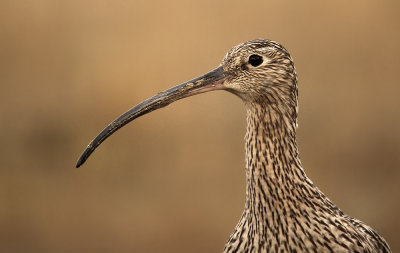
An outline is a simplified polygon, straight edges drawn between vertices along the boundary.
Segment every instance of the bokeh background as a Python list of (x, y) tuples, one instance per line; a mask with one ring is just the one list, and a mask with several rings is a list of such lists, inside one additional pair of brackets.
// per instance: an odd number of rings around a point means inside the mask
[(241, 42), (260, 37), (273, 39), (283, 44), (292, 54), (299, 74), (300, 106), (298, 138), (301, 157), (308, 176), (345, 212), (371, 225), (385, 237), (395, 252), (400, 251), (400, 195), (400, 100), (400, 1), (287, 1), (210, 1), (79, 0), (65, 1), (54, 0), (12, 1), (2, 0), (0, 7), (0, 252), (220, 252), (243, 211), (245, 192), (244, 154), (245, 111), (240, 100), (229, 93), (221, 91), (204, 94), (184, 100), (148, 115), (125, 127), (100, 146), (84, 166), (78, 169), (74, 167), (77, 158), (92, 138), (112, 120), (140, 101), (160, 91), (204, 73), (217, 66), (228, 49)]

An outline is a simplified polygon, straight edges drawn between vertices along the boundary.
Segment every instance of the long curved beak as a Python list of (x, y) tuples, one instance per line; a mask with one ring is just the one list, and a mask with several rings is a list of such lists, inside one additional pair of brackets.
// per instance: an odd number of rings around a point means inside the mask
[(90, 143), (82, 154), (77, 162), (76, 167), (80, 167), (100, 144), (111, 135), (119, 129), (133, 120), (150, 112), (166, 106), (177, 100), (194, 95), (210, 91), (225, 89), (224, 83), (225, 75), (222, 66), (219, 67), (211, 71), (204, 75), (161, 92), (135, 106), (123, 114), (112, 122), (94, 139)]

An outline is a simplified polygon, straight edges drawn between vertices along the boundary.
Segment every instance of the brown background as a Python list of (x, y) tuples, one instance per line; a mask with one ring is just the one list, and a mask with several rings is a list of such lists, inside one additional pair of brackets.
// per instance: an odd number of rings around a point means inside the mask
[(127, 126), (104, 143), (81, 169), (74, 169), (75, 161), (91, 139), (114, 118), (142, 100), (160, 91), (206, 72), (217, 66), (227, 50), (240, 42), (261, 37), (273, 39), (283, 44), (292, 54), (299, 74), (300, 108), (298, 139), (303, 165), (311, 179), (345, 212), (370, 224), (384, 236), (395, 252), (400, 251), (399, 193), (400, 109), (400, 1), (266, 1), (115, 1), (86, 0), (82, 1), (27, 0), (23, 1), (0, 1), (0, 141), (0, 252), (220, 252), (239, 218), (244, 205), (244, 152), (245, 112), (240, 100), (227, 92), (208, 93), (178, 102), (169, 107), (146, 116)]

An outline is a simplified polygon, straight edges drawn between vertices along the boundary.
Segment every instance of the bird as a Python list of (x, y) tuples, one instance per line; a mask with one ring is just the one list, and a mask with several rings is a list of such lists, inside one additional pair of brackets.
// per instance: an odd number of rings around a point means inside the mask
[(81, 166), (98, 146), (107, 138), (119, 129), (136, 118), (155, 110), (164, 107), (177, 100), (209, 91), (225, 90), (239, 97), (245, 105), (247, 122), (245, 142), (246, 201), (242, 215), (223, 249), (223, 253), (281, 252), (391, 252), (389, 245), (376, 231), (361, 221), (344, 214), (311, 180), (306, 174), (300, 160), (296, 137), (298, 110), (298, 82), (296, 70), (291, 55), (280, 43), (267, 39), (256, 39), (236, 45), (227, 52), (219, 66), (206, 74), (161, 92), (135, 106), (110, 123), (87, 147), (77, 162), (76, 167)]

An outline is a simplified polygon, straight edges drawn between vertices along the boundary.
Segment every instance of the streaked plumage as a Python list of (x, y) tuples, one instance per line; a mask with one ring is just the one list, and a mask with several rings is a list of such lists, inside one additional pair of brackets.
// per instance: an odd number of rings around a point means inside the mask
[(247, 111), (247, 130), (245, 139), (246, 157), (246, 201), (244, 211), (240, 220), (225, 246), (223, 252), (369, 252), (390, 252), (389, 246), (380, 235), (364, 223), (346, 215), (321, 192), (306, 175), (300, 162), (296, 139), (298, 104), (298, 96), (297, 77), (293, 61), (286, 49), (276, 42), (264, 39), (259, 39), (240, 44), (231, 49), (224, 58), (221, 66), (206, 75), (165, 91), (139, 104), (110, 124), (87, 148), (78, 162), (79, 167), (101, 142), (121, 127), (137, 117), (182, 98), (215, 89), (225, 89), (237, 95), (244, 101)]

